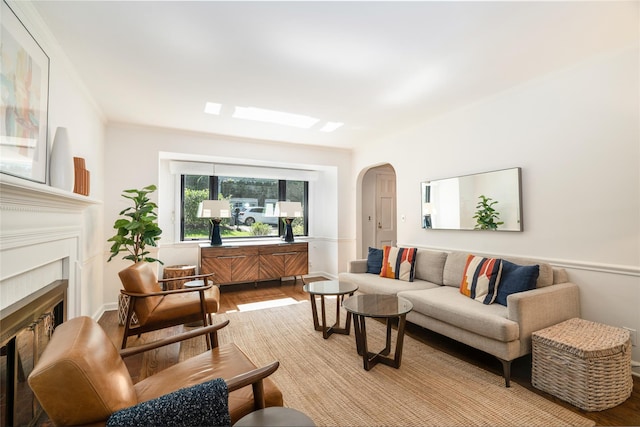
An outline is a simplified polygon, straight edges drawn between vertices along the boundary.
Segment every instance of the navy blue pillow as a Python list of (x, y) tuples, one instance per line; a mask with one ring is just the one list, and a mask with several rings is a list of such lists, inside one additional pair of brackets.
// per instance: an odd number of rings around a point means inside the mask
[(139, 427), (146, 426), (231, 426), (231, 421), (228, 406), (228, 389), (225, 381), (219, 378), (204, 383), (181, 389), (148, 401), (114, 412), (108, 419), (106, 424), (108, 427), (115, 426)]
[(495, 302), (507, 307), (507, 296), (514, 293), (535, 289), (537, 280), (539, 275), (539, 265), (525, 266), (521, 266), (502, 259), (502, 272), (499, 283), (497, 296)]
[(379, 275), (382, 267), (383, 257), (383, 251), (384, 250), (370, 247), (368, 248), (367, 267), (367, 273), (377, 274)]

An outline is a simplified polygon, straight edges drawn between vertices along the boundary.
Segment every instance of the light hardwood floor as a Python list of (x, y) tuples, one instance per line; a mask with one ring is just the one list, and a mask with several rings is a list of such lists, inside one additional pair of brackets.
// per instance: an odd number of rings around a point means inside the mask
[[(640, 378), (634, 376), (634, 389), (631, 397), (622, 404), (608, 410), (596, 412), (586, 412), (531, 386), (531, 357), (524, 357), (512, 362), (512, 381), (556, 403), (595, 421), (598, 426), (640, 426)], [(234, 311), (238, 309), (238, 305), (287, 298), (293, 298), (297, 300), (306, 300), (310, 297), (303, 291), (300, 279), (295, 283), (291, 281), (260, 282), (256, 288), (253, 284), (223, 286), (222, 291), (220, 312)], [(494, 357), (438, 334), (409, 323), (406, 333), (416, 339), (436, 348), (498, 375), (502, 374), (501, 364)], [(153, 355), (126, 361), (136, 381), (159, 370), (177, 361), (178, 353), (177, 346)], [(107, 313), (100, 319), (100, 323), (117, 346), (121, 343), (123, 327), (117, 325), (117, 315), (115, 311)], [(135, 338), (130, 340), (129, 346), (139, 345)], [(304, 279), (310, 281), (323, 279), (323, 277)], [(150, 340), (158, 337), (144, 337), (140, 340)], [(172, 333), (169, 329), (164, 334)]]

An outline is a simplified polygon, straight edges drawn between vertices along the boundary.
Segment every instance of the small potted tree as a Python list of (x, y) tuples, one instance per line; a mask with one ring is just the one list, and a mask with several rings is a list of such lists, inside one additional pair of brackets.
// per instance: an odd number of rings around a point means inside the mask
[(150, 185), (141, 189), (132, 189), (123, 191), (122, 197), (129, 199), (133, 202), (133, 206), (127, 207), (118, 214), (126, 218), (117, 218), (113, 228), (117, 230), (117, 234), (107, 240), (113, 243), (110, 249), (111, 255), (108, 262), (123, 252), (127, 253), (122, 259), (130, 260), (134, 263), (141, 261), (154, 262), (163, 262), (155, 258), (149, 257), (149, 253), (146, 249), (147, 245), (156, 247), (162, 231), (157, 224), (157, 214), (154, 210), (158, 206), (146, 196), (157, 189), (155, 185)]
[[(131, 189), (123, 191), (122, 197), (130, 200), (134, 203), (119, 213), (121, 217), (116, 220), (113, 227), (118, 232), (107, 241), (113, 242), (110, 249), (111, 255), (108, 262), (122, 253), (126, 254), (121, 258), (135, 263), (140, 262), (163, 262), (150, 256), (146, 246), (156, 247), (162, 231), (157, 223), (157, 205), (148, 198), (148, 194), (153, 193), (158, 188), (154, 185), (150, 185), (140, 189)], [(118, 299), (119, 305), (119, 320), (121, 325), (124, 321), (122, 314), (126, 314), (129, 302), (125, 295), (120, 294)]]
[(476, 207), (477, 210), (475, 215), (472, 217), (476, 219), (476, 225), (473, 229), (480, 230), (497, 230), (499, 225), (504, 224), (504, 221), (499, 221), (499, 214), (493, 206), (499, 202), (497, 201), (492, 201), (492, 199), (483, 195), (479, 195), (480, 200)]

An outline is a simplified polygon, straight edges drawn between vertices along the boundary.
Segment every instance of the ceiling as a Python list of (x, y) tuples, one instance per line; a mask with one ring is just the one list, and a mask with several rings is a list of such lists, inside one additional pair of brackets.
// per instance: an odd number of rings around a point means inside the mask
[[(545, 74), (638, 41), (638, 2), (587, 2), (346, 2), (142, 1), (53, 1), (32, 2), (110, 123), (133, 124), (277, 141), (351, 148), (424, 121)], [(232, 118), (235, 107), (254, 107), (310, 116), (320, 120), (309, 130)], [(219, 116), (203, 113), (206, 101), (223, 104)], [(341, 128), (329, 133), (318, 130), (328, 121), (345, 123)]]

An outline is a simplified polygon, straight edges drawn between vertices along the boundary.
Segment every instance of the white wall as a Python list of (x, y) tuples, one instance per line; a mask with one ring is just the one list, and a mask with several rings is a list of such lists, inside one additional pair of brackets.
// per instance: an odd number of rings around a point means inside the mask
[[(406, 215), (406, 222), (398, 224), (398, 241), (401, 245), (474, 251), (500, 255), (508, 254), (540, 258), (567, 268), (571, 279), (580, 286), (583, 318), (640, 330), (640, 222), (639, 54), (637, 45), (607, 54), (540, 78), (397, 134), (354, 152), (353, 182), (364, 168), (383, 160), (391, 163), (397, 172), (398, 216)], [(521, 166), (523, 181), (523, 232), (498, 232), (427, 230), (421, 229), (419, 186), (421, 181), (502, 169)], [(640, 360), (640, 347), (633, 347), (633, 360)]]
[[(339, 263), (345, 265), (352, 255), (350, 243), (354, 240), (340, 238), (351, 233), (350, 215), (347, 221), (343, 220), (344, 206), (350, 207), (351, 197), (348, 190), (354, 187), (349, 184), (351, 157), (350, 151), (293, 144), (280, 144), (271, 142), (250, 140), (114, 124), (108, 126), (105, 160), (105, 179), (109, 184), (105, 191), (105, 241), (102, 246), (106, 255), (109, 249), (106, 239), (113, 234), (112, 225), (120, 211), (127, 206), (127, 201), (120, 196), (122, 190), (156, 184), (160, 189), (151, 196), (159, 205), (159, 225), (164, 230), (157, 255), (166, 265), (179, 264), (198, 264), (198, 243), (180, 242), (176, 232), (179, 215), (178, 207), (179, 193), (175, 183), (175, 176), (170, 174), (166, 159), (195, 160), (277, 167), (302, 168), (316, 171), (318, 179), (310, 182), (310, 227), (309, 248), (310, 273), (321, 274), (331, 277), (337, 276)], [(103, 297), (106, 304), (114, 304), (121, 286), (116, 272), (128, 266), (127, 262), (115, 259), (106, 266), (104, 277), (105, 287)]]
[[(84, 157), (86, 165), (91, 175), (90, 197), (99, 201), (103, 196), (104, 170), (103, 157), (105, 133), (105, 125), (103, 116), (85, 89), (57, 42), (30, 3), (10, 1), (10, 6), (43, 49), (50, 59), (48, 129), (50, 148), (57, 127), (67, 127), (69, 136), (72, 156)], [(82, 235), (78, 269), (81, 286), (80, 312), (74, 314), (97, 315), (102, 306), (103, 244), (103, 207), (99, 204), (90, 207), (85, 210), (82, 221)]]

